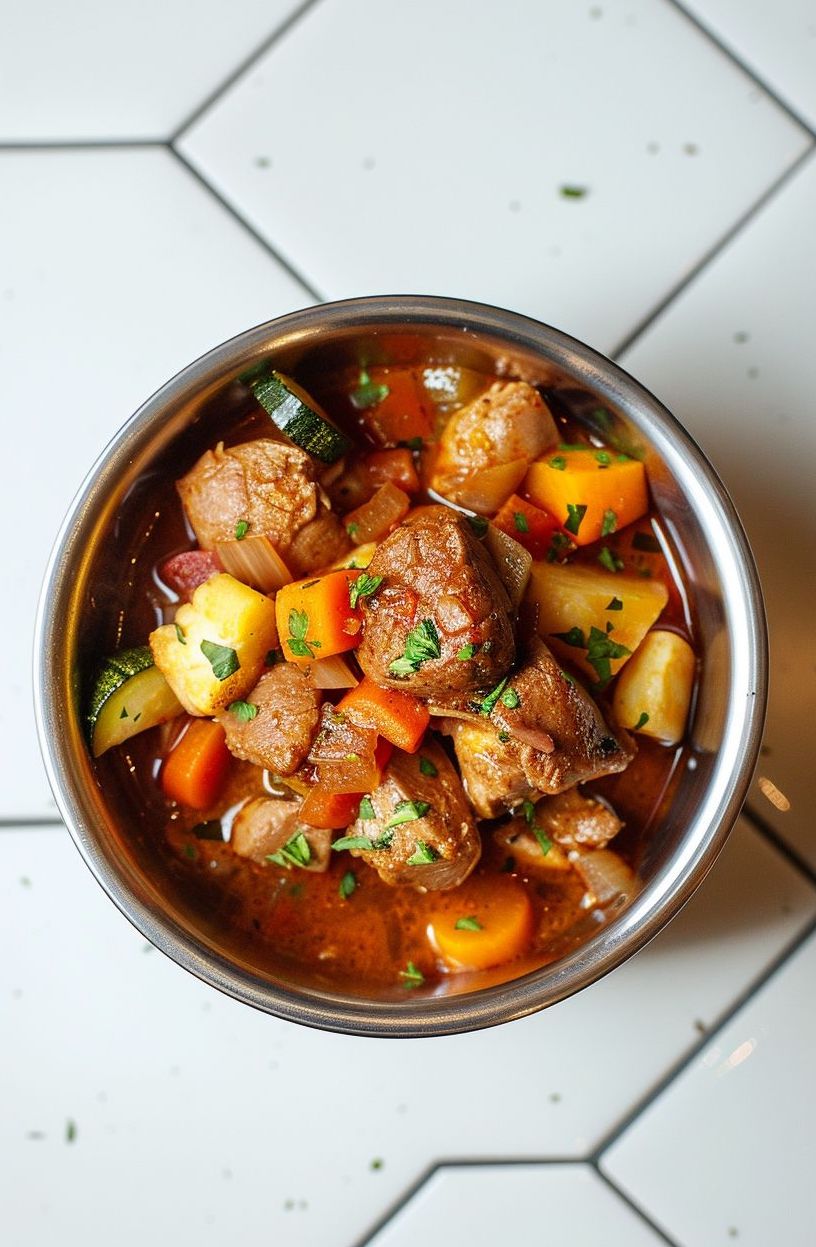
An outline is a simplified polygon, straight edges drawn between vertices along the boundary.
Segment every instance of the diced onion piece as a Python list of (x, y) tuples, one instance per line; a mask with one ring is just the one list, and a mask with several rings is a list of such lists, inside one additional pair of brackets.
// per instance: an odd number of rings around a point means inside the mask
[(410, 508), (410, 499), (406, 493), (391, 483), (387, 483), (380, 487), (369, 501), (345, 516), (344, 521), (348, 533), (355, 545), (360, 546), (383, 539), (404, 519)]
[(494, 515), (520, 485), (527, 472), (528, 462), (526, 458), (488, 468), (479, 469), (463, 478), (456, 478), (441, 476), (433, 478), (433, 487), (437, 493), (461, 506), (483, 515)]
[(352, 688), (359, 684), (359, 680), (352, 670), (349, 664), (342, 656), (338, 654), (313, 662), (308, 670), (308, 676), (309, 682), (313, 688), (325, 690)]
[(225, 571), (241, 582), (264, 593), (273, 593), (293, 580), (293, 576), (269, 539), (262, 535), (251, 535), (242, 539), (216, 543), (216, 551)]
[(658, 629), (648, 633), (618, 678), (613, 703), (615, 716), (621, 725), (670, 745), (678, 744), (684, 735), (696, 669), (696, 658), (690, 645), (676, 633)]
[(583, 881), (595, 904), (604, 907), (614, 903), (623, 904), (634, 896), (639, 888), (636, 875), (618, 854), (608, 849), (597, 849), (588, 851), (573, 850), (569, 855), (571, 863)]
[(490, 523), (485, 538), (485, 543), (496, 564), (514, 607), (518, 607), (525, 593), (529, 579), (532, 565), (532, 556), (519, 542)]

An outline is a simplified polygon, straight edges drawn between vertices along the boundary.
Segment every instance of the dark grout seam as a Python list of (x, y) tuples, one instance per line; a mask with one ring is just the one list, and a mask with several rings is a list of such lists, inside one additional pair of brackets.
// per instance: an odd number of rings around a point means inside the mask
[(729, 59), (792, 121), (808, 134), (816, 143), (816, 129), (789, 103), (779, 96), (776, 90), (768, 85), (767, 81), (740, 56), (731, 45), (723, 41), (718, 34), (695, 15), (688, 11), (679, 0), (666, 0), (678, 13), (708, 41)]
[(176, 128), (170, 135), (169, 142), (174, 145), (182, 136), (208, 110), (250, 69), (320, 1), (318, 0), (305, 0), (296, 8), (246, 57), (196, 107)]
[(150, 149), (168, 147), (167, 139), (161, 138), (132, 138), (104, 139), (85, 139), (0, 141), (0, 152), (46, 152), (67, 151), (135, 149)]
[(617, 359), (631, 348), (662, 315), (667, 309), (702, 273), (737, 236), (767, 205), (799, 171), (808, 160), (813, 157), (816, 144), (811, 143), (706, 252), (702, 257), (670, 291), (665, 297), (661, 299), (609, 353), (611, 359)]
[(671, 1237), (661, 1226), (657, 1224), (638, 1202), (637, 1202), (600, 1168), (597, 1162), (591, 1161), (590, 1165), (598, 1177), (614, 1194), (625, 1205), (647, 1225), (654, 1235), (670, 1247), (681, 1247), (680, 1241)]
[(792, 848), (765, 818), (747, 803), (742, 810), (742, 817), (783, 856), (796, 871), (805, 877), (812, 886), (816, 887), (816, 869), (800, 855), (796, 849)]
[(587, 1158), (591, 1162), (599, 1167), (605, 1154), (628, 1130), (667, 1090), (696, 1059), (699, 1055), (749, 1002), (765, 988), (777, 973), (807, 942), (816, 932), (816, 918), (812, 918), (806, 925), (758, 976), (729, 1006), (697, 1042), (654, 1084), (604, 1137)]

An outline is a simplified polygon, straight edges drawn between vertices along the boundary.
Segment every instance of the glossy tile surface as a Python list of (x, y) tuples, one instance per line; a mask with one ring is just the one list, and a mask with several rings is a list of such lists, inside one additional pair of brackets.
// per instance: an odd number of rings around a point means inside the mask
[[(806, 146), (807, 138), (667, 2), (618, 0), (599, 6), (514, 0), (504, 4), (421, 0), (407, 7), (396, 0), (325, 0), (182, 136), (181, 149), (236, 207), (330, 299), (364, 293), (417, 291), (466, 297), (515, 308), (574, 333), (606, 351), (625, 336)], [(563, 188), (579, 191), (581, 198), (564, 197)]]

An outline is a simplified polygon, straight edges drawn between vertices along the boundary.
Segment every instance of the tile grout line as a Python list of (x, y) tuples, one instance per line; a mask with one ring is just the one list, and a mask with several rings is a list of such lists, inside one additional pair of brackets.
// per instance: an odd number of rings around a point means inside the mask
[(317, 4), (319, 0), (304, 0), (301, 4), (296, 8), (250, 53), (182, 120), (171, 133), (169, 139), (170, 144), (175, 144), (199, 119), (206, 112), (282, 38)]
[(165, 138), (127, 138), (109, 139), (91, 138), (89, 139), (36, 140), (0, 140), (0, 152), (27, 152), (82, 151), (86, 150), (149, 149), (169, 146)]
[(666, 0), (674, 9), (709, 42), (721, 52), (781, 110), (816, 142), (816, 130), (798, 111), (794, 106), (788, 103), (761, 77), (760, 73), (752, 68), (731, 45), (723, 41), (715, 31), (685, 7), (681, 0)]
[(816, 142), (811, 142), (806, 148), (760, 196), (703, 255), (654, 307), (633, 328), (608, 354), (611, 359), (616, 360), (631, 348), (635, 343), (685, 291), (719, 255), (767, 205), (815, 154)]
[(766, 821), (765, 817), (746, 803), (741, 811), (742, 815), (751, 825), (757, 833), (770, 842), (776, 851), (787, 860), (789, 864), (813, 886), (816, 887), (816, 869), (790, 845), (785, 840), (782, 836), (770, 823)]
[(387, 1209), (362, 1236), (354, 1239), (350, 1247), (367, 1247), (388, 1223), (396, 1217), (430, 1180), (440, 1168), (443, 1162), (433, 1162), (423, 1170), (420, 1174)]
[(745, 990), (738, 996), (705, 1033), (635, 1104), (601, 1140), (587, 1158), (589, 1162), (599, 1167), (605, 1155), (652, 1105), (657, 1101), (697, 1058), (700, 1054), (753, 998), (761, 992), (784, 966), (808, 941), (816, 932), (816, 918), (811, 918), (804, 927)]
[(659, 1224), (655, 1222), (645, 1209), (611, 1179), (607, 1174), (602, 1171), (596, 1161), (589, 1161), (590, 1166), (600, 1180), (613, 1192), (615, 1196), (646, 1224), (651, 1231), (668, 1247), (681, 1247), (679, 1240), (671, 1237)]

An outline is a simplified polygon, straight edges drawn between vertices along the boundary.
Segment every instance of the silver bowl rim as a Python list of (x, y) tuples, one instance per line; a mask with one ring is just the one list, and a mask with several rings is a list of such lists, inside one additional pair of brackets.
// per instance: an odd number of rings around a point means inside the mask
[[(555, 1004), (600, 979), (638, 951), (674, 917), (704, 879), (719, 854), (744, 801), (758, 757), (767, 699), (768, 670), (767, 631), (759, 577), (747, 538), (726, 488), (696, 442), (657, 398), (613, 361), (562, 331), (515, 312), (468, 300), (416, 295), (382, 295), (318, 304), (271, 320), (236, 335), (187, 365), (143, 403), (111, 439), (84, 479), (59, 530), (44, 576), (34, 630), (34, 708), (41, 753), (57, 806), (84, 861), (108, 896), (142, 935), (189, 972), (233, 998), (284, 1020), (351, 1035), (404, 1038), (461, 1033), (505, 1023)], [(65, 782), (67, 749), (59, 729), (61, 715), (71, 711), (52, 696), (60, 666), (58, 602), (70, 592), (66, 584), (75, 543), (77, 523), (103, 482), (112, 482), (157, 425), (168, 405), (233, 371), (238, 358), (279, 338), (314, 332), (316, 318), (324, 330), (409, 329), (423, 324), (447, 331), (486, 335), (560, 366), (643, 429), (694, 506), (724, 585), (734, 670), (722, 745), (703, 800), (681, 843), (629, 906), (576, 950), (555, 962), (505, 983), (451, 996), (408, 996), (399, 1000), (372, 1000), (326, 991), (292, 990), (252, 975), (207, 947), (170, 918), (153, 912), (135, 896), (105, 857), (80, 793)]]

